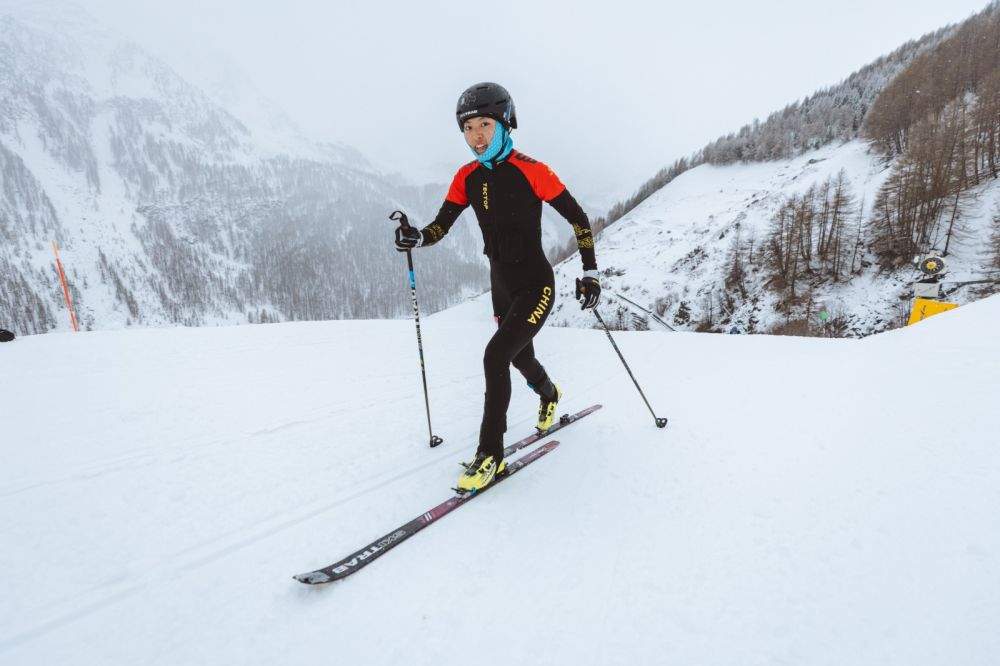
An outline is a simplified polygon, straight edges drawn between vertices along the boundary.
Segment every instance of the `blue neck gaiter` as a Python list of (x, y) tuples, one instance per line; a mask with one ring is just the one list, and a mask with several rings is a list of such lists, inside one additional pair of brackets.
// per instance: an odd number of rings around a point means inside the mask
[(503, 124), (497, 121), (494, 135), (485, 152), (481, 155), (476, 153), (475, 150), (470, 148), (480, 163), (489, 169), (493, 169), (496, 164), (504, 160), (512, 152), (513, 146), (513, 141), (510, 133)]

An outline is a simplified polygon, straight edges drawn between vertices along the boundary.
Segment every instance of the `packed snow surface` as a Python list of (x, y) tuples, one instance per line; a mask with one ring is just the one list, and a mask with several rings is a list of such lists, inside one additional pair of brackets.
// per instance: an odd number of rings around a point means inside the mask
[[(992, 664), (1000, 650), (1000, 342), (1000, 298), (995, 296), (898, 331), (859, 340), (648, 332), (614, 334), (657, 411), (671, 419), (667, 430), (656, 429), (602, 331), (546, 328), (535, 342), (540, 358), (563, 389), (566, 412), (599, 401), (605, 408), (554, 436), (562, 445), (521, 473), (428, 528), (344, 582), (314, 588), (297, 583), (290, 576), (331, 563), (447, 498), (477, 435), (483, 388), (480, 354), (493, 326), (482, 298), (425, 320), (424, 335), (435, 430), (446, 442), (430, 450), (411, 321), (348, 321), (192, 329), (155, 329), (33, 336), (0, 346), (3, 434), (0, 473), (0, 664), (47, 664)], [(530, 433), (537, 403), (516, 373), (508, 442)]]

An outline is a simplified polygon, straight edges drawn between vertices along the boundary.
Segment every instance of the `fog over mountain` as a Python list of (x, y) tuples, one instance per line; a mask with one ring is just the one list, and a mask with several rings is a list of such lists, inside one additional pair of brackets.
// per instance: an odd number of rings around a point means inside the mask
[[(237, 75), (207, 94), (137, 45), (101, 25), (84, 11), (47, 5), (6, 6), (0, 14), (0, 201), (0, 324), (24, 334), (68, 327), (50, 244), (57, 241), (83, 328), (113, 328), (126, 325), (189, 324), (305, 319), (398, 316), (409, 308), (404, 263), (392, 247), (388, 211), (403, 207), (419, 224), (437, 211), (444, 185), (416, 187), (379, 173), (355, 148), (308, 139), (288, 116)], [(421, 298), (430, 311), (485, 288), (485, 276), (473, 225), (459, 225), (453, 242), (420, 267)]]
[(451, 115), (460, 90), (483, 79), (500, 81), (513, 93), (521, 123), (515, 135), (518, 148), (551, 165), (580, 200), (602, 210), (634, 189), (654, 171), (712, 139), (841, 78), (913, 37), (964, 19), (984, 5), (986, 0), (898, 0), (789, 3), (783, 0), (753, 2), (655, 3), (644, 0), (574, 3), (509, 0), (502, 9), (442, 0), (411, 3), (394, 0), (325, 3), (314, 0), (286, 0), (276, 3), (223, 0), (174, 0), (169, 3), (138, 3), (127, 0), (75, 0), (163, 58), (190, 80), (220, 54), (235, 62), (310, 133), (351, 143), (387, 171), (400, 171), (420, 183), (447, 180), (468, 154)]

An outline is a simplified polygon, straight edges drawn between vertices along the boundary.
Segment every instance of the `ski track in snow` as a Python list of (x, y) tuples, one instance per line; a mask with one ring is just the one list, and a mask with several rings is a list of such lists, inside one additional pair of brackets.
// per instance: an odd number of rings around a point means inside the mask
[[(328, 564), (445, 499), (477, 434), (482, 399), (481, 352), (492, 330), (487, 298), (427, 318), (424, 337), (435, 430), (446, 443), (429, 450), (411, 322), (335, 322), (226, 328), (124, 331), (27, 337), (0, 349), (8, 380), (0, 388), (0, 401), (13, 417), (0, 474), (0, 579), (7, 601), (0, 611), (0, 663), (436, 663), (456, 661), (469, 633), (498, 628), (498, 639), (483, 663), (592, 664), (639, 663), (988, 663), (1000, 648), (991, 620), (1000, 614), (1000, 456), (996, 455), (1000, 364), (1000, 297), (976, 303), (910, 328), (859, 341), (644, 332), (613, 334), (656, 409), (671, 422), (658, 431), (602, 332), (549, 328), (537, 340), (538, 355), (565, 391), (563, 412), (601, 401), (605, 409), (559, 433), (560, 448), (505, 485), (449, 516), (346, 581), (310, 589), (291, 580), (290, 575)], [(507, 442), (529, 434), (536, 403), (515, 371)], [(931, 398), (914, 395), (928, 384)]]

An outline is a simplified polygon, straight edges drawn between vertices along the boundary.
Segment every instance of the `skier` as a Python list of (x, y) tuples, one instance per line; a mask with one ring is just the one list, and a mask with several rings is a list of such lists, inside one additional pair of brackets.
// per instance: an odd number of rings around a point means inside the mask
[(503, 436), (511, 393), (509, 366), (514, 364), (540, 399), (537, 427), (541, 432), (551, 428), (562, 392), (535, 357), (532, 341), (550, 314), (555, 296), (553, 272), (541, 245), (541, 202), (547, 202), (572, 225), (583, 262), (583, 278), (577, 282), (577, 297), (585, 308), (593, 308), (599, 300), (600, 292), (591, 226), (584, 211), (550, 168), (514, 149), (510, 130), (518, 128), (514, 104), (507, 90), (498, 84), (486, 82), (469, 87), (459, 98), (455, 118), (475, 159), (459, 169), (435, 219), (423, 229), (401, 226), (395, 230), (395, 246), (400, 252), (429, 246), (443, 239), (463, 210), (471, 204), (484, 238), (484, 252), (489, 260), (493, 310), (498, 329), (487, 345), (484, 355), (485, 401), (477, 454), (457, 483), (460, 491), (476, 491), (486, 486), (507, 467), (503, 457)]

